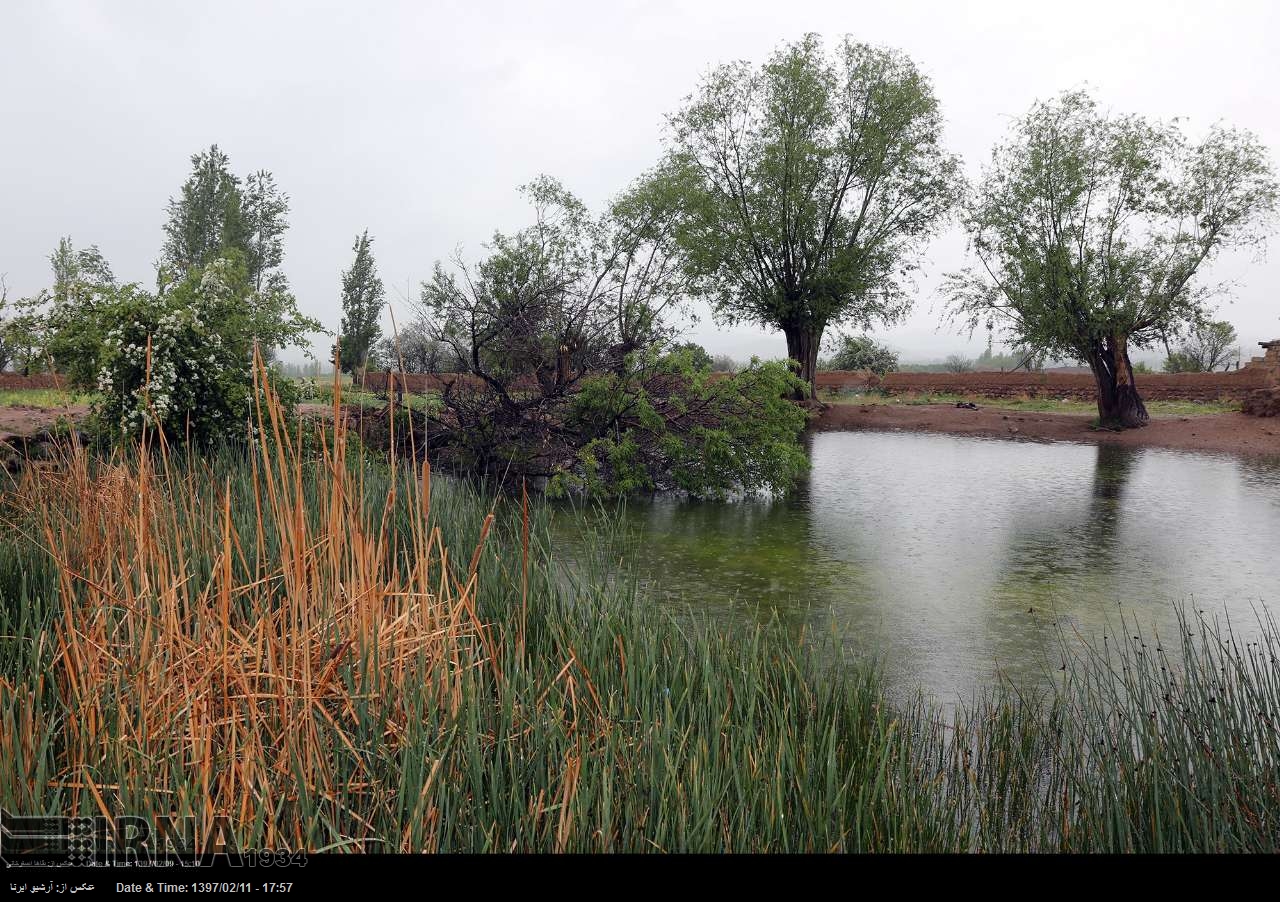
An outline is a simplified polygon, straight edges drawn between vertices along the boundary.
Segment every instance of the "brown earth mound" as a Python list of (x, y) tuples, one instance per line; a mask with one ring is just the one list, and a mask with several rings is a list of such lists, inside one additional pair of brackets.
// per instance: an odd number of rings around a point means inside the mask
[(30, 435), (54, 426), (60, 419), (66, 418), (73, 422), (79, 422), (89, 412), (88, 404), (70, 404), (63, 407), (46, 408), (28, 405), (20, 405), (0, 407), (0, 442), (15, 436)]
[(1280, 416), (1280, 385), (1251, 392), (1242, 404), (1242, 412), (1249, 415), (1260, 417), (1275, 417)]

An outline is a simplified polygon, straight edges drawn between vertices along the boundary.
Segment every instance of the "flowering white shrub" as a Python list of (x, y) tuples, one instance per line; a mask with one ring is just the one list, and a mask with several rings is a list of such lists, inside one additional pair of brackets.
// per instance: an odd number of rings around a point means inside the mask
[[(293, 298), (273, 283), (261, 293), (251, 290), (238, 256), (232, 252), (155, 295), (130, 284), (119, 288), (85, 310), (74, 328), (97, 335), (93, 384), (85, 386), (101, 394), (95, 410), (100, 424), (118, 437), (136, 435), (145, 427), (162, 430), (171, 437), (206, 440), (242, 436), (252, 427), (254, 379), (252, 366), (255, 341), (266, 357), (270, 349), (300, 340), (306, 331), (319, 325), (298, 315)], [(273, 389), (290, 407), (294, 401), (291, 381), (272, 374)]]

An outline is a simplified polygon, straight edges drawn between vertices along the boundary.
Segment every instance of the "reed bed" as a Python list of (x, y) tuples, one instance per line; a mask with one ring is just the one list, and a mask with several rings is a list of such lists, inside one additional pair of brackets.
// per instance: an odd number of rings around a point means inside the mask
[(353, 453), (341, 431), (309, 437), (269, 402), (260, 414), (255, 444), (201, 457), (154, 441), (104, 460), (74, 446), (56, 466), (27, 470), (0, 500), (9, 529), (0, 553), (0, 805), (24, 813), (191, 815), (206, 834), (216, 816), (231, 819), (240, 847), (355, 851), (1274, 851), (1280, 843), (1278, 632), (1265, 614), (1260, 640), (1245, 642), (1201, 618), (1187, 618), (1178, 637), (1145, 637), (1130, 625), (1096, 646), (1072, 641), (1057, 687), (1030, 695), (1005, 686), (945, 717), (928, 701), (890, 705), (875, 670), (852, 661), (830, 666), (839, 637), (801, 649), (770, 628), (731, 632), (659, 610), (642, 598), (605, 550), (568, 570), (556, 561), (543, 508), (527, 499), (498, 503), (474, 487), (439, 479), (414, 461), (370, 462)]

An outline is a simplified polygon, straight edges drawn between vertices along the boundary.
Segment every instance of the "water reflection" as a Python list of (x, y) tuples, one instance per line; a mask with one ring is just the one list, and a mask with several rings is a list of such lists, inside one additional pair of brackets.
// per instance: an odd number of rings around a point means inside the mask
[[(1123, 610), (1167, 629), (1173, 624), (1172, 603), (1185, 599), (1228, 610), (1238, 623), (1252, 618), (1250, 608), (1280, 583), (1280, 466), (1265, 462), (1105, 445), (1044, 444), (907, 433), (818, 433), (811, 438), (812, 473), (804, 490), (788, 500), (712, 504), (663, 499), (627, 506), (624, 524), (636, 539), (632, 561), (658, 602), (691, 605), (715, 618), (762, 622), (774, 617), (795, 637), (835, 627), (852, 654), (879, 657), (891, 681), (904, 692), (920, 686), (945, 699), (972, 693), (1004, 673), (1021, 681), (1045, 674), (1059, 627), (1093, 633)], [(556, 518), (562, 548), (584, 540), (574, 517)]]

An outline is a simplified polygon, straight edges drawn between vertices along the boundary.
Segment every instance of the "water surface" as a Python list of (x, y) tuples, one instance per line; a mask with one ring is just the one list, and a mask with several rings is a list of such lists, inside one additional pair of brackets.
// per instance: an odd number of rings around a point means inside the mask
[[(812, 472), (806, 486), (791, 499), (708, 503), (666, 498), (630, 503), (623, 514), (632, 561), (651, 598), (731, 621), (778, 621), (798, 638), (834, 628), (852, 655), (878, 657), (898, 692), (921, 688), (944, 700), (965, 697), (993, 683), (1001, 672), (1018, 681), (1043, 679), (1058, 667), (1058, 630), (1096, 636), (1122, 613), (1172, 636), (1178, 602), (1229, 617), (1247, 632), (1255, 631), (1255, 608), (1280, 597), (1280, 462), (1164, 450), (974, 438), (932, 434), (858, 431), (811, 435)], [(556, 539), (570, 553), (586, 539), (574, 516), (558, 516)]]

